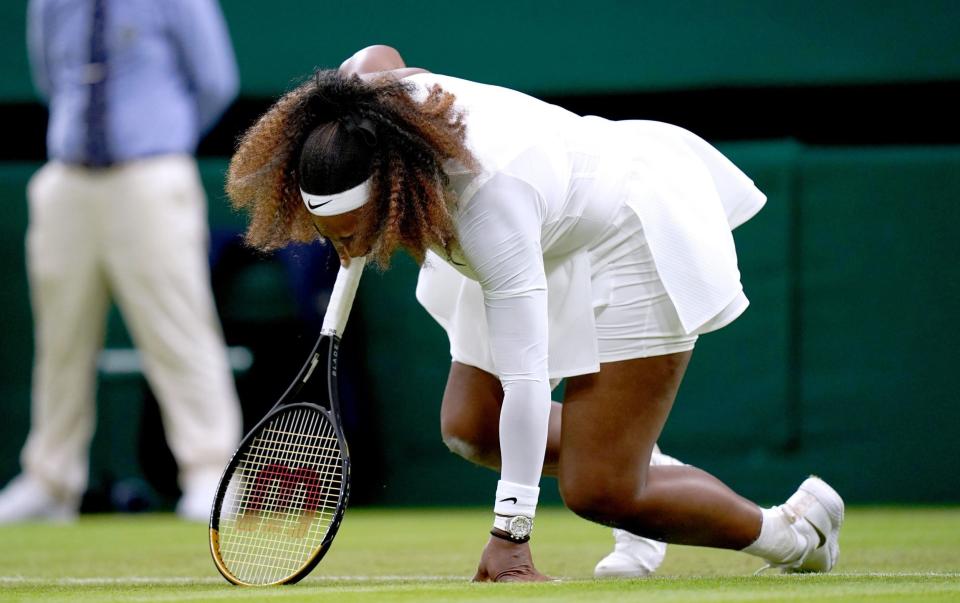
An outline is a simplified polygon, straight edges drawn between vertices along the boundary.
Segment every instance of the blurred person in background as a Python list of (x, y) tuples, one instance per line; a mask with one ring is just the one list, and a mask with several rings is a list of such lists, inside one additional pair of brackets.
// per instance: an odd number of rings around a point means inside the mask
[(193, 154), (201, 136), (213, 126), (238, 93), (238, 72), (226, 24), (216, 0), (29, 0), (27, 25), (29, 54), (35, 85), (49, 106), (47, 146), (49, 160), (28, 183), (29, 216), (27, 260), (35, 327), (35, 349), (31, 428), (21, 456), (22, 472), (0, 494), (0, 523), (34, 520), (69, 520), (75, 517), (88, 480), (90, 445), (95, 425), (95, 373), (111, 297), (116, 302), (142, 356), (145, 374), (159, 402), (167, 438), (179, 466), (180, 499), (176, 511), (184, 519), (206, 521), (220, 472), (240, 439), (240, 409), (209, 282), (206, 200)]
[[(378, 45), (357, 53), (337, 70), (324, 71), (280, 99), (244, 136), (229, 169), (227, 189), (235, 205), (251, 212), (247, 241), (263, 250), (320, 237), (330, 241), (346, 265), (352, 257), (369, 256), (383, 268), (401, 247), (423, 266), (416, 296), (450, 336), (453, 361), (441, 407), (441, 431), (451, 450), (475, 462), (500, 469), (491, 533), (474, 578), (479, 581), (538, 581), (548, 579), (535, 568), (529, 547), (542, 471), (555, 470), (565, 505), (584, 518), (657, 541), (745, 551), (786, 572), (829, 572), (837, 561), (844, 504), (825, 481), (810, 476), (784, 504), (763, 509), (701, 469), (681, 464), (651, 465), (656, 442), (669, 415), (698, 336), (727, 326), (747, 308), (731, 231), (760, 211), (766, 199), (747, 176), (705, 141), (681, 128), (662, 123), (582, 117), (512, 90), (407, 68), (396, 50)], [(551, 404), (551, 380), (567, 378), (563, 405)]]

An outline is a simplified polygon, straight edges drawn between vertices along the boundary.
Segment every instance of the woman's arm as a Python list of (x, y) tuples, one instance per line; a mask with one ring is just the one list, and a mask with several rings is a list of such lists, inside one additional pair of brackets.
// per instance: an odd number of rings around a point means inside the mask
[(358, 75), (365, 79), (369, 79), (384, 74), (388, 74), (398, 79), (419, 73), (427, 73), (426, 69), (407, 67), (401, 55), (395, 48), (384, 45), (374, 45), (361, 49), (341, 64), (339, 71), (347, 75)]
[(457, 220), (459, 242), (467, 263), (477, 275), (484, 293), (485, 312), (494, 364), (504, 392), (499, 423), (501, 474), (496, 490), (492, 536), (483, 550), (474, 581), (513, 579), (527, 581), (547, 580), (535, 568), (526, 542), (539, 498), (539, 482), (546, 449), (551, 402), (547, 360), (548, 338), (547, 289), (540, 238), (545, 205), (541, 196), (529, 183), (499, 172), (487, 182), (460, 209)]
[(507, 175), (497, 173), (464, 206), (457, 220), (459, 242), (467, 262), (477, 275), (483, 289), (486, 316), (495, 368), (504, 390), (504, 399), (500, 416), (501, 481), (522, 486), (532, 494), (531, 499), (516, 505), (518, 512), (512, 513), (499, 500), (516, 494), (497, 495), (497, 512), (506, 515), (520, 514), (533, 516), (545, 449), (550, 405), (550, 393), (547, 358), (548, 338), (547, 295), (540, 236), (543, 207), (536, 191), (527, 183)]

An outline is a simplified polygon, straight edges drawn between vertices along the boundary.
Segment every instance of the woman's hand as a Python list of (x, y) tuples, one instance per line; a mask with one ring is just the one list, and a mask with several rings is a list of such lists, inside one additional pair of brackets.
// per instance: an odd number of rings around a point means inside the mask
[(542, 574), (534, 567), (528, 541), (519, 545), (492, 535), (482, 553), (478, 568), (472, 581), (479, 582), (532, 582), (549, 581), (551, 578)]

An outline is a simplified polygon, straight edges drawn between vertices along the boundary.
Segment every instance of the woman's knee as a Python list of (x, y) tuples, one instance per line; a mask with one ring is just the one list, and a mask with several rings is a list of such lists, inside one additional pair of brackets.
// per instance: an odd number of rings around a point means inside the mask
[(490, 374), (473, 367), (454, 362), (451, 369), (440, 412), (441, 432), (442, 439), (451, 452), (479, 465), (495, 468), (500, 467), (499, 440), (499, 419), (502, 390), (497, 379)]
[(465, 459), (477, 464), (493, 468), (499, 468), (499, 441), (495, 434), (490, 434), (488, 428), (480, 422), (471, 414), (455, 414), (446, 413), (441, 416), (441, 435), (444, 443), (450, 451)]
[(633, 479), (627, 478), (621, 473), (617, 475), (601, 469), (573, 474), (565, 473), (561, 465), (559, 484), (560, 493), (566, 506), (577, 515), (592, 521), (606, 525), (622, 525), (627, 518), (634, 518), (643, 508), (643, 497), (645, 485), (643, 476), (637, 476)]

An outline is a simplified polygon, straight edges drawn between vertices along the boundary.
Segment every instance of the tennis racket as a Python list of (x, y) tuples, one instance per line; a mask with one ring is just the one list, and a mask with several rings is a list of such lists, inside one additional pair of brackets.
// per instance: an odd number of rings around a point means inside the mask
[[(266, 416), (245, 436), (222, 475), (213, 505), (209, 528), (210, 548), (216, 567), (227, 580), (238, 585), (258, 586), (295, 583), (307, 575), (319, 562), (332, 544), (348, 502), (350, 479), (350, 458), (340, 422), (337, 382), (339, 340), (347, 321), (365, 261), (355, 257), (348, 268), (340, 268), (324, 318), (319, 338), (307, 361), (293, 382)], [(326, 363), (325, 376), (320, 363)]]

